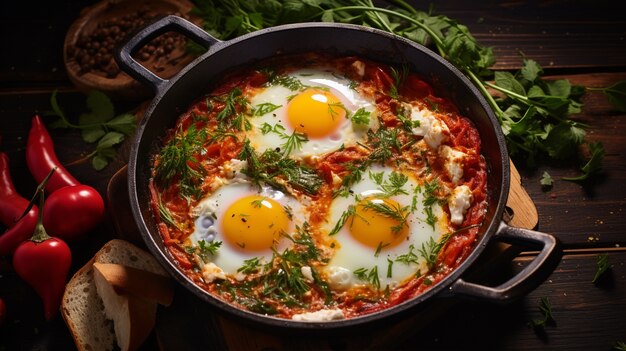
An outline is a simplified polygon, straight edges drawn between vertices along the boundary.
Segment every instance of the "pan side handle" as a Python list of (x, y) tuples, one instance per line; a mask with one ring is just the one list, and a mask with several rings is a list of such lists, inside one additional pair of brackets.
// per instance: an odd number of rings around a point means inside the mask
[(221, 41), (211, 36), (201, 28), (179, 16), (172, 15), (168, 15), (147, 26), (138, 32), (131, 38), (120, 48), (116, 52), (115, 58), (118, 65), (123, 71), (139, 81), (150, 86), (157, 92), (168, 80), (161, 78), (149, 70), (132, 57), (134, 53), (151, 40), (168, 31), (176, 31), (188, 37), (208, 49), (214, 44)]
[(561, 242), (554, 236), (544, 233), (526, 229), (508, 226), (503, 221), (493, 239), (514, 245), (540, 250), (538, 255), (523, 269), (507, 281), (495, 287), (491, 287), (469, 282), (460, 278), (451, 285), (448, 292), (453, 295), (472, 297), (500, 303), (506, 303), (523, 296), (538, 286), (552, 273), (559, 263), (562, 255)]

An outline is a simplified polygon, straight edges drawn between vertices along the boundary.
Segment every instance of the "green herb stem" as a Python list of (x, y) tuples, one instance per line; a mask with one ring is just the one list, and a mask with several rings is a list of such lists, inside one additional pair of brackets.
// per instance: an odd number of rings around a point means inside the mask
[[(343, 6), (341, 7), (333, 8), (332, 11), (349, 11), (351, 10), (367, 12), (378, 12), (383, 13), (397, 17), (405, 20), (417, 26), (421, 29), (425, 31), (430, 36), (442, 57), (446, 57), (445, 47), (443, 42), (439, 36), (429, 27), (423, 23), (399, 12), (382, 8), (365, 6)], [(311, 17), (314, 18), (318, 18), (322, 16), (323, 12)], [(390, 30), (391, 33), (395, 33), (395, 31)]]

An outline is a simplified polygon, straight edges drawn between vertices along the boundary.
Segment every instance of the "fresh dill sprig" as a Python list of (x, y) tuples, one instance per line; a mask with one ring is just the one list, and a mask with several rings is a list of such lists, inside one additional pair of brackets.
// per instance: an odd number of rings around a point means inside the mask
[(214, 100), (224, 103), (223, 109), (217, 113), (216, 118), (218, 122), (218, 129), (223, 130), (227, 130), (232, 129), (240, 131), (249, 130), (253, 127), (250, 122), (246, 117), (246, 115), (249, 105), (248, 101), (243, 94), (242, 90), (238, 87), (236, 87), (227, 94), (220, 96), (213, 97)]
[(257, 105), (253, 107), (252, 111), (252, 115), (255, 116), (262, 116), (269, 113), (274, 111), (279, 108), (283, 106), (281, 105), (276, 105), (272, 103), (266, 102), (268, 103), (262, 103)]
[(284, 185), (281, 180), (293, 187), (311, 195), (316, 194), (324, 181), (317, 173), (316, 171), (289, 158), (273, 149), (269, 149), (265, 151), (260, 155), (256, 153), (255, 149), (250, 145), (250, 141), (246, 139), (238, 158), (248, 162), (248, 166), (242, 172), (249, 176), (257, 185), (266, 184), (279, 189), (286, 190)]
[(384, 201), (368, 201), (364, 206), (365, 209), (372, 210), (381, 215), (392, 219), (399, 223), (391, 228), (394, 233), (398, 233), (403, 227), (407, 225), (407, 219), (409, 214), (408, 210), (409, 206), (400, 207), (400, 205), (396, 206), (388, 203)]
[(192, 196), (196, 198), (200, 198), (201, 192), (200, 187), (205, 170), (196, 157), (204, 150), (204, 144), (207, 139), (207, 134), (206, 130), (197, 130), (193, 124), (185, 131), (179, 128), (171, 139), (161, 150), (157, 158), (157, 162), (154, 170), (156, 183), (162, 187), (167, 187), (176, 179), (182, 196)]
[(353, 270), (353, 275), (358, 279), (362, 281), (370, 283), (378, 289), (380, 289), (380, 279), (378, 273), (378, 266), (375, 266), (369, 270), (365, 268), (360, 268), (354, 271)]

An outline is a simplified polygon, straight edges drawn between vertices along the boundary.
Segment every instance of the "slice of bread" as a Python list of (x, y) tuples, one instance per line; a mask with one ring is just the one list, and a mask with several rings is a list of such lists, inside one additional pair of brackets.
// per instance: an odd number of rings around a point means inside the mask
[[(118, 349), (113, 323), (106, 315), (102, 298), (98, 294), (95, 283), (93, 263), (113, 263), (154, 273), (165, 277), (169, 277), (167, 273), (150, 253), (124, 240), (114, 239), (104, 245), (95, 255), (93, 259), (88, 262), (71, 278), (66, 287), (61, 306), (61, 313), (73, 337), (78, 350), (82, 351), (93, 350), (114, 350)], [(146, 307), (140, 303), (132, 302), (132, 309)], [(154, 306), (154, 302), (148, 302)]]
[(96, 262), (93, 265), (93, 272), (96, 289), (103, 302), (105, 313), (113, 322), (117, 343), (121, 351), (136, 350), (146, 339), (149, 335), (156, 321), (156, 301), (145, 299), (132, 294), (119, 294), (116, 290), (114, 286), (109, 283), (105, 276), (106, 272), (102, 272), (100, 264)]
[(169, 306), (172, 303), (174, 290), (172, 280), (162, 275), (144, 270), (113, 263), (102, 263), (94, 262), (95, 272), (100, 274), (100, 277), (115, 290), (115, 293), (123, 295), (135, 295), (158, 303), (165, 306)]

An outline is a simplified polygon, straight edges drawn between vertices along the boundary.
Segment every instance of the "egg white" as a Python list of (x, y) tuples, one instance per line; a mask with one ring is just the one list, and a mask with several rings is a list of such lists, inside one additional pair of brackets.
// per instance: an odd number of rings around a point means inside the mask
[[(407, 221), (410, 229), (406, 240), (392, 247), (383, 247), (376, 256), (376, 249), (366, 245), (356, 240), (349, 231), (349, 221), (347, 221), (338, 233), (332, 236), (337, 242), (334, 255), (323, 269), (324, 274), (331, 288), (342, 290), (357, 286), (371, 283), (358, 279), (353, 273), (360, 269), (365, 269), (369, 273), (375, 266), (377, 271), (381, 290), (392, 289), (417, 274), (424, 274), (428, 269), (425, 259), (417, 251), (431, 239), (437, 242), (446, 231), (448, 220), (445, 212), (439, 204), (432, 205), (433, 214), (438, 218), (433, 229), (426, 221), (427, 216), (422, 205), (424, 197), (423, 191), (415, 191), (419, 185), (415, 179), (409, 176), (407, 183), (402, 187), (408, 195), (400, 194), (390, 197), (403, 207), (412, 205), (414, 200), (417, 205), (415, 209), (408, 214)], [(381, 192), (380, 187), (365, 174), (362, 179), (352, 187), (352, 194), (348, 197), (337, 197), (331, 205), (329, 219), (326, 225), (326, 231), (330, 232), (335, 225), (340, 219), (343, 212), (351, 205), (356, 205), (356, 197), (364, 198)], [(407, 264), (396, 260), (398, 256), (408, 254), (413, 245), (412, 252), (419, 257), (416, 263)], [(393, 170), (388, 167), (374, 166), (370, 172), (383, 172), (384, 179), (388, 179)], [(388, 278), (389, 259), (393, 262), (391, 266), (391, 276)]]
[[(308, 142), (303, 143), (301, 148), (291, 152), (291, 156), (298, 157), (320, 155), (338, 149), (343, 145), (350, 145), (363, 138), (369, 128), (373, 128), (377, 123), (375, 103), (350, 87), (351, 81), (328, 70), (308, 68), (288, 73), (288, 76), (298, 79), (304, 86), (317, 87), (328, 90), (338, 98), (351, 115), (361, 108), (370, 113), (370, 125), (354, 125), (349, 118), (345, 118), (335, 132), (322, 138), (309, 138)], [(284, 128), (283, 133), (288, 136), (295, 132), (288, 122), (287, 109), (290, 98), (298, 93), (280, 85), (273, 85), (261, 90), (249, 99), (253, 109), (261, 104), (270, 103), (280, 107), (264, 115), (252, 117), (250, 121), (253, 127), (247, 136), (251, 141), (251, 145), (257, 150), (276, 149), (285, 143), (285, 139), (275, 132), (262, 133), (263, 126), (267, 124), (273, 128), (277, 125)]]
[[(191, 244), (196, 245), (202, 240), (208, 243), (215, 241), (222, 242), (216, 254), (211, 256), (211, 262), (220, 268), (228, 275), (236, 275), (238, 269), (244, 265), (244, 261), (257, 257), (262, 262), (269, 262), (273, 255), (271, 248), (261, 251), (245, 251), (233, 243), (228, 242), (220, 233), (225, 212), (237, 200), (252, 195), (257, 195), (274, 200), (294, 214), (293, 219), (288, 232), (290, 232), (306, 218), (301, 204), (294, 198), (270, 187), (264, 187), (260, 189), (248, 182), (238, 182), (225, 183), (213, 193), (205, 198), (191, 212), (197, 216), (194, 223), (194, 231), (189, 237)], [(277, 243), (276, 248), (282, 250), (288, 247), (291, 241), (283, 239)]]

